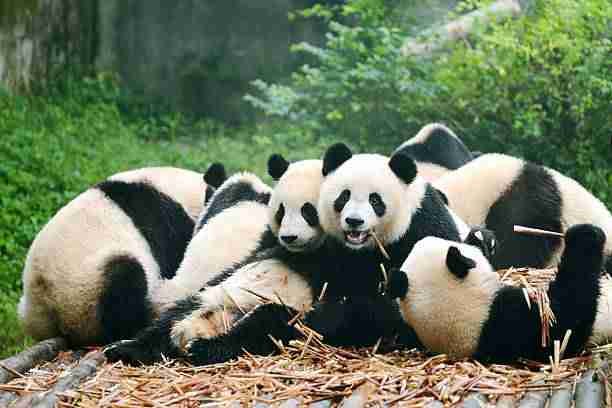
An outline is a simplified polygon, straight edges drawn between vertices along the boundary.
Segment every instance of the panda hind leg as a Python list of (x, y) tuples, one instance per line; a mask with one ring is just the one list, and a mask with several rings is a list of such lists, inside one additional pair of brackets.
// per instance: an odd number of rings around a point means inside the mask
[(554, 341), (563, 339), (566, 331), (572, 329), (572, 334), (567, 348), (568, 354), (575, 354), (581, 351), (587, 342), (592, 332), (597, 311), (600, 294), (600, 282), (603, 263), (603, 250), (606, 238), (602, 230), (594, 225), (586, 224), (581, 224), (570, 227), (565, 236), (565, 249), (563, 253), (556, 278), (550, 285), (548, 293), (551, 301), (551, 306), (556, 317), (557, 323), (551, 327), (551, 337)]
[(97, 308), (97, 313), (102, 331), (102, 340), (105, 344), (124, 339), (132, 338), (141, 329), (152, 322), (153, 313), (151, 305), (148, 299), (148, 286), (145, 272), (141, 264), (131, 256), (124, 255), (115, 257), (107, 262), (104, 272), (104, 284)]
[(236, 358), (243, 354), (245, 350), (253, 354), (263, 355), (272, 353), (278, 350), (272, 339), (285, 343), (298, 337), (297, 331), (287, 322), (298, 312), (281, 304), (270, 303), (258, 306), (237, 322), (228, 332), (212, 338), (199, 338), (191, 342), (187, 347), (187, 358), (193, 365), (202, 365), (220, 363)]

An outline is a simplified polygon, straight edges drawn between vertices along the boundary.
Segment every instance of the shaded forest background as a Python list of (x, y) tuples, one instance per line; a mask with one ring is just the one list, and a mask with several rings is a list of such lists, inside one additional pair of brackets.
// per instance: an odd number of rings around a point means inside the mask
[[(574, 177), (612, 207), (612, 9), (608, 0), (541, 0), (521, 3), (526, 9), (517, 17), (478, 27), (468, 35), (428, 55), (407, 55), (402, 50), (407, 38), (427, 42), (427, 30), (487, 5), (490, 1), (353, 0), (320, 4), (276, 0), (263, 11), (248, 1), (236, 1), (228, 12), (223, 6), (180, 10), (191, 1), (158, 4), (149, 10), (138, 1), (107, 2), (100, 8), (95, 1), (10, 0), (0, 3), (0, 243), (0, 356), (10, 354), (28, 344), (18, 325), (15, 308), (21, 289), (21, 272), (28, 247), (37, 232), (60, 207), (89, 186), (115, 172), (142, 166), (174, 165), (203, 171), (212, 160), (222, 160), (231, 171), (247, 169), (264, 176), (267, 155), (278, 151), (295, 160), (320, 156), (326, 146), (341, 139), (364, 151), (387, 153), (430, 121), (441, 121), (453, 128), (473, 150), (510, 153), (547, 165)], [(172, 16), (194, 14), (189, 25)], [(220, 20), (211, 28), (202, 27), (204, 18)], [(113, 28), (123, 30), (124, 36), (111, 35)], [(83, 24), (90, 19), (106, 24)]]

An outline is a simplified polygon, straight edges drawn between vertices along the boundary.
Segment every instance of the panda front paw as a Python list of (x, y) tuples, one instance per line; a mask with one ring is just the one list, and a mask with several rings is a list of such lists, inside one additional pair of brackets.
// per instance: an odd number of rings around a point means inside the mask
[(161, 354), (153, 352), (152, 350), (143, 346), (138, 340), (122, 340), (108, 346), (103, 351), (107, 360), (110, 362), (115, 362), (120, 361), (126, 364), (134, 366), (147, 365), (161, 360)]
[(233, 323), (234, 317), (227, 315), (223, 309), (217, 310), (197, 311), (178, 322), (172, 327), (171, 334), (172, 343), (179, 349), (185, 352), (191, 342), (197, 339), (209, 339), (225, 333), (229, 325)]
[(497, 247), (497, 243), (496, 239), (495, 234), (492, 230), (487, 229), (483, 227), (473, 227), (465, 239), (463, 243), (474, 246), (480, 249), (484, 256), (490, 261), (495, 254)]
[(192, 364), (196, 366), (200, 366), (221, 363), (225, 362), (233, 358), (237, 358), (242, 352), (235, 353), (228, 345), (224, 345), (215, 339), (206, 339), (198, 338), (188, 343), (186, 347), (186, 359)]

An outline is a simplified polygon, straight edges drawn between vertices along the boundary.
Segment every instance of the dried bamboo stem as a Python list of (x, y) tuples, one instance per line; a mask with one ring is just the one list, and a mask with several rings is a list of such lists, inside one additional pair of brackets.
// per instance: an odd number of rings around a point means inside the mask
[(530, 235), (541, 236), (548, 236), (564, 238), (564, 234), (562, 233), (551, 231), (535, 228), (527, 227), (518, 225), (514, 225), (514, 232), (519, 233)]

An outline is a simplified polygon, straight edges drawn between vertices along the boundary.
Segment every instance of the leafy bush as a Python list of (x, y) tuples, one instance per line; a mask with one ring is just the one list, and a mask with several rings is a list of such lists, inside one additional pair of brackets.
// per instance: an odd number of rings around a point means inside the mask
[(20, 97), (0, 93), (0, 209), (0, 322), (0, 357), (13, 353), (28, 342), (19, 328), (15, 309), (21, 290), (21, 273), (28, 248), (36, 234), (55, 212), (70, 200), (88, 187), (116, 172), (145, 166), (168, 165), (204, 171), (212, 161), (222, 161), (230, 171), (247, 169), (264, 176), (268, 154), (279, 152), (294, 160), (320, 156), (324, 143), (296, 129), (286, 129), (281, 132), (269, 126), (264, 128), (230, 129), (205, 121), (192, 123), (177, 114), (164, 113), (163, 118), (180, 123), (174, 135), (169, 135), (167, 123), (155, 115), (126, 115), (124, 103), (112, 81), (101, 79), (74, 80), (69, 78), (40, 96)]
[[(367, 0), (352, 0), (344, 8), (344, 14), (351, 14), (359, 23), (351, 26), (330, 20), (327, 45), (321, 48), (306, 44), (298, 44), (295, 50), (313, 55), (319, 63), (316, 67), (306, 66), (294, 74), (288, 85), (254, 82), (258, 94), (246, 96), (248, 100), (268, 114), (280, 118), (288, 127), (299, 123), (317, 135), (335, 134), (349, 139), (365, 148), (387, 151), (415, 133), (423, 125), (434, 120), (448, 123), (474, 150), (506, 152), (554, 167), (579, 180), (605, 201), (612, 205), (612, 193), (608, 190), (612, 180), (611, 150), (612, 118), (612, 10), (608, 0), (549, 0), (538, 2), (526, 16), (479, 30), (467, 41), (450, 45), (447, 50), (430, 58), (404, 57), (399, 50), (408, 29), (397, 27), (394, 21), (369, 11)], [(484, 6), (485, 1), (471, 0), (459, 4), (461, 10)]]

